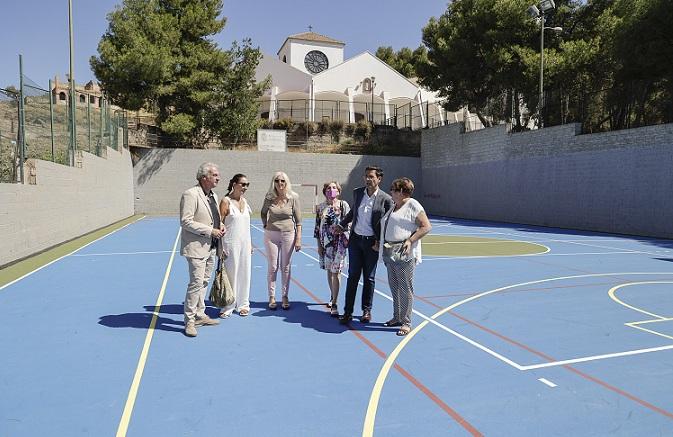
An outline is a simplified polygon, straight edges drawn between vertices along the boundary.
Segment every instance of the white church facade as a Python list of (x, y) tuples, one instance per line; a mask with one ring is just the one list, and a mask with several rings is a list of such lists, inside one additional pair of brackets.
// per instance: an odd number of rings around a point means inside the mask
[(444, 111), (436, 94), (424, 89), (398, 72), (369, 52), (364, 52), (344, 61), (344, 43), (314, 32), (306, 32), (287, 37), (275, 57), (263, 55), (256, 71), (256, 80), (262, 80), (269, 74), (272, 79), (271, 87), (261, 99), (260, 117), (272, 120), (287, 118), (299, 121), (341, 120), (349, 124), (364, 120), (379, 124), (395, 125), (399, 127), (418, 128), (462, 121), (462, 114)]

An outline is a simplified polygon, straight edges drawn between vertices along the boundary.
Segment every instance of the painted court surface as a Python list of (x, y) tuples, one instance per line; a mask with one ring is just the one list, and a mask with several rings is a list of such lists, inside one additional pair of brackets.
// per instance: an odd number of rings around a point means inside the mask
[(356, 319), (346, 328), (330, 317), (323, 303), (328, 299), (326, 275), (319, 267), (309, 219), (304, 227), (304, 249), (293, 256), (292, 309), (267, 310), (265, 284), (266, 261), (259, 222), (252, 229), (254, 246), (251, 316), (226, 318), (219, 326), (200, 328), (196, 339), (183, 336), (182, 305), (187, 279), (187, 263), (175, 252), (179, 233), (178, 219), (147, 217), (128, 225), (31, 274), (0, 287), (0, 345), (0, 436), (438, 436), (475, 435), (500, 436), (648, 436), (673, 434), (673, 241), (435, 218), (432, 233), (424, 242), (424, 262), (416, 269), (414, 331), (403, 339), (381, 324), (392, 315), (385, 266), (379, 265), (372, 324), (363, 325)]

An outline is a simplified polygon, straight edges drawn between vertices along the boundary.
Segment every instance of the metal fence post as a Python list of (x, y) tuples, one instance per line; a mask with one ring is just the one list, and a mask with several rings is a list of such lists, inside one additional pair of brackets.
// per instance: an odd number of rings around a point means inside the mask
[(50, 126), (51, 146), (52, 162), (55, 162), (55, 149), (54, 126), (54, 120), (53, 97), (53, 91), (52, 82), (50, 78), (48, 87), (49, 91), (49, 98), (50, 120)]
[(25, 139), (24, 98), (23, 70), (22, 63), (22, 55), (19, 55), (20, 84), (19, 97), (19, 128), (18, 132), (19, 136), (19, 155), (20, 157), (19, 162), (20, 182), (24, 184), (24, 173), (25, 151)]
[(91, 120), (91, 99), (90, 95), (87, 95), (87, 117), (88, 139), (88, 150), (90, 154), (91, 152), (92, 141)]

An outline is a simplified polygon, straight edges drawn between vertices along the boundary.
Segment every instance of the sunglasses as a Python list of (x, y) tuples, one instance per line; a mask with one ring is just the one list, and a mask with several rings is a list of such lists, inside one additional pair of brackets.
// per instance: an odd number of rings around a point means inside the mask
[(274, 182), (279, 183), (283, 182), (284, 184), (285, 180), (283, 179), (275, 179)]
[(249, 187), (250, 185), (250, 183), (238, 183), (243, 187)]

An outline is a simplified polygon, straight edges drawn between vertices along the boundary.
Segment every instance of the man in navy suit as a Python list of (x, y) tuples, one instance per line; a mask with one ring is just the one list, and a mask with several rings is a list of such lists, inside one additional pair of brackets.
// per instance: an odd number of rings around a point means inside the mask
[(362, 309), (361, 323), (367, 323), (371, 321), (371, 313), (375, 282), (375, 277), (378, 258), (380, 227), (381, 219), (393, 205), (391, 196), (378, 188), (383, 178), (383, 170), (378, 167), (370, 166), (365, 169), (364, 179), (366, 186), (354, 189), (354, 205), (337, 227), (337, 231), (345, 229), (352, 221), (349, 245), (349, 264), (344, 311), (343, 315), (339, 318), (341, 324), (347, 324), (351, 321), (359, 279), (363, 274)]

